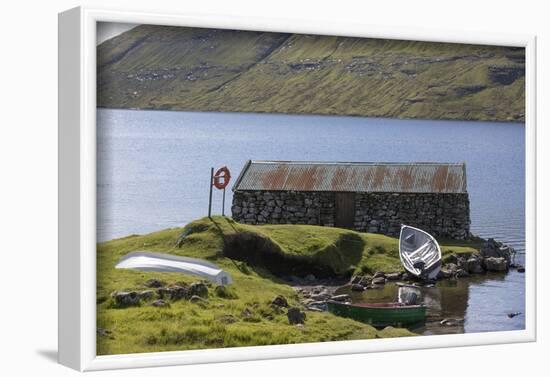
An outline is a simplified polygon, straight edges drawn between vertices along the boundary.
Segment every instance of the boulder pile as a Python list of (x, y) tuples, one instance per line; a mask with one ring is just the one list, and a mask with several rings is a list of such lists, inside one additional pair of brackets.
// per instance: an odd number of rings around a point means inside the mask
[(297, 291), (300, 303), (307, 311), (326, 311), (326, 302), (330, 300), (341, 302), (351, 302), (351, 296), (347, 294), (336, 294), (335, 291), (336, 287), (328, 287), (321, 285), (313, 287), (309, 287), (297, 288)]
[(465, 277), (471, 274), (478, 274), (488, 272), (507, 272), (512, 266), (512, 259), (515, 252), (513, 248), (491, 238), (489, 238), (482, 246), (478, 254), (473, 254), (468, 257), (453, 255), (443, 267), (438, 275), (438, 279), (442, 279), (454, 277)]
[(142, 291), (116, 291), (111, 294), (115, 306), (121, 308), (134, 306), (138, 306), (145, 302), (149, 302), (153, 307), (162, 307), (169, 306), (169, 301), (186, 300), (203, 304), (208, 302), (207, 298), (209, 293), (208, 283), (200, 281), (193, 283), (189, 285), (185, 283), (177, 283), (170, 286), (164, 286), (166, 284), (155, 279), (150, 279), (145, 284), (146, 287), (156, 288), (156, 290), (151, 289)]

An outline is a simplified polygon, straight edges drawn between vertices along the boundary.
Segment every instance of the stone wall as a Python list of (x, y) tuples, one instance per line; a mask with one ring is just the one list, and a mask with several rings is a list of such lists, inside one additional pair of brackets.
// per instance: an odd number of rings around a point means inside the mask
[[(398, 236), (401, 224), (405, 224), (418, 227), (436, 236), (448, 238), (463, 239), (468, 237), (470, 224), (468, 194), (426, 194), (404, 193), (356, 193), (355, 198), (354, 230)], [(248, 191), (238, 191), (233, 194), (232, 216), (236, 221), (249, 224), (305, 224), (329, 226), (335, 226), (335, 193), (327, 192)]]
[(314, 192), (259, 191), (238, 191), (233, 194), (232, 215), (233, 219), (239, 222), (250, 224), (306, 224), (315, 225), (334, 226), (334, 193)]
[(355, 230), (392, 235), (399, 235), (401, 224), (418, 227), (435, 236), (456, 239), (463, 239), (468, 237), (470, 228), (469, 203), (468, 194), (432, 194), (398, 193), (357, 193), (355, 199), (355, 219), (354, 226)]

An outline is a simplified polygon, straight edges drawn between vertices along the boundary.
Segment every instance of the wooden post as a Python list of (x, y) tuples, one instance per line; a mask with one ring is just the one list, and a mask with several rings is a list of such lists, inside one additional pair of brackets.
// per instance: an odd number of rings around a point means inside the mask
[(211, 168), (210, 183), (209, 198), (208, 217), (211, 218), (211, 213), (212, 199), (213, 187), (213, 183), (214, 169), (213, 167)]
[(225, 186), (223, 190), (222, 205), (222, 216), (226, 216), (224, 215), (225, 203), (225, 191), (226, 193)]

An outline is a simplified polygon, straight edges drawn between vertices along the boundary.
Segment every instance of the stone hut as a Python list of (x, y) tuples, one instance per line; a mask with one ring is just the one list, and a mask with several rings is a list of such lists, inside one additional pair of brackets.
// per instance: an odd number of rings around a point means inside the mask
[(233, 186), (232, 218), (236, 221), (249, 224), (307, 224), (346, 228), (361, 231), (398, 236), (402, 224), (418, 227), (438, 237), (461, 239), (468, 238), (470, 226), (469, 199), (466, 182), (466, 168), (464, 163), (404, 163), (261, 161), (248, 161)]

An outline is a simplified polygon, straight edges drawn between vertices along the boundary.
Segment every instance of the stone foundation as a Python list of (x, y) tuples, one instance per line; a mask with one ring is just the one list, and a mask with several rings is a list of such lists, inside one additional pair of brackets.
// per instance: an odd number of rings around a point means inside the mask
[[(405, 224), (421, 228), (434, 236), (457, 239), (463, 239), (469, 236), (470, 223), (468, 194), (380, 193), (355, 193), (355, 204), (354, 230), (398, 236), (401, 224)], [(233, 194), (232, 216), (235, 221), (250, 224), (306, 224), (328, 226), (335, 226), (335, 192), (297, 192), (275, 191), (238, 191)]]

